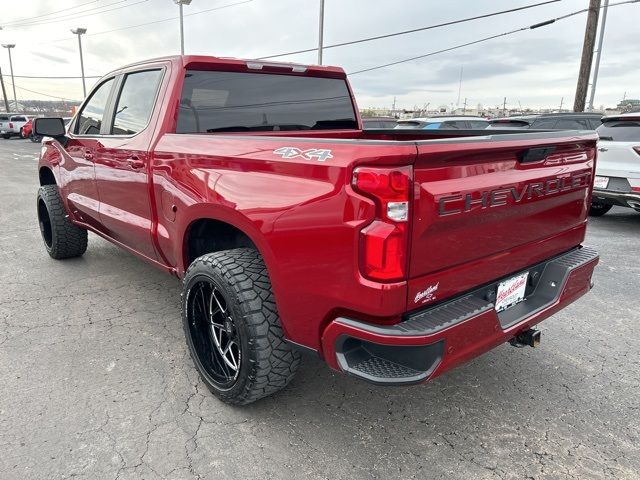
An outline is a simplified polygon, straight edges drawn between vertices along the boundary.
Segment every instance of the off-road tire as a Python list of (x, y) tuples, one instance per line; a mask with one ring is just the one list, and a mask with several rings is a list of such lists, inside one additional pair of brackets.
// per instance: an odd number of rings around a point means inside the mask
[[(235, 405), (246, 405), (281, 390), (291, 381), (300, 364), (300, 353), (285, 341), (276, 306), (268, 273), (262, 257), (255, 249), (240, 248), (202, 255), (188, 267), (183, 283), (182, 304), (183, 326), (190, 354), (203, 381), (214, 395), (224, 402)], [(207, 371), (199, 359), (190, 327), (189, 309), (191, 289), (206, 281), (212, 282), (227, 302), (227, 310), (232, 317), (241, 349), (240, 367), (234, 383), (226, 388), (221, 388)]]
[(81, 256), (87, 250), (88, 236), (87, 231), (73, 224), (68, 216), (59, 193), (57, 185), (46, 185), (39, 188), (37, 198), (37, 211), (41, 234), (48, 254), (55, 259), (63, 259)]
[(608, 212), (613, 207), (611, 206), (613, 205), (596, 202), (592, 202), (592, 203), (589, 210), (589, 216), (597, 217), (602, 216)]

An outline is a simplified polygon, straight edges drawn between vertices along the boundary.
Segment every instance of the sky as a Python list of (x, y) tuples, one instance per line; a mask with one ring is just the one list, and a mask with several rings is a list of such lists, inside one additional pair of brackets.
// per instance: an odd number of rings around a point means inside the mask
[[(450, 106), (457, 104), (461, 73), (460, 105), (495, 107), (507, 99), (507, 107), (549, 108), (573, 105), (587, 14), (580, 14), (539, 29), (525, 31), (437, 55), (349, 77), (360, 108), (391, 108), (395, 98), (397, 108)], [(69, 29), (82, 26), (89, 29), (82, 39), (86, 76), (102, 75), (115, 68), (142, 59), (180, 53), (178, 7), (170, 0), (32, 0), (11, 3), (21, 8), (3, 9), (0, 15), (0, 44), (16, 43), (12, 53), (15, 76), (80, 76), (80, 65), (77, 38)], [(185, 53), (250, 58), (317, 47), (319, 0), (193, 0), (185, 9)], [(537, 0), (325, 0), (324, 44), (327, 45), (416, 28), (541, 2)], [(555, 3), (508, 14), (324, 51), (324, 64), (341, 66), (348, 73), (424, 54), (558, 17), (588, 7), (588, 0), (562, 0)], [(640, 98), (639, 68), (640, 64), (640, 3), (609, 8), (595, 106), (614, 106), (623, 98)], [(82, 98), (81, 79), (15, 79), (18, 99)], [(7, 49), (0, 50), (0, 62), (8, 93), (12, 97)], [(317, 52), (279, 57), (282, 61), (317, 63)], [(87, 79), (88, 90), (97, 79)], [(158, 23), (130, 28), (148, 22)]]

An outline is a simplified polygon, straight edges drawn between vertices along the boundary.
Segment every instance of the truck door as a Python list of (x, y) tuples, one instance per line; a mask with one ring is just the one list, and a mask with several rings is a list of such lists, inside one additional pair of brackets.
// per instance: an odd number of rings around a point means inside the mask
[(152, 224), (152, 214), (149, 191), (149, 151), (153, 133), (153, 129), (150, 122), (163, 72), (162, 68), (124, 73), (118, 79), (113, 100), (107, 116), (109, 123), (103, 127), (102, 147), (95, 159), (96, 181), (100, 198), (100, 218), (107, 234), (115, 240), (151, 259), (157, 258), (151, 234)]
[(99, 200), (95, 177), (94, 161), (102, 146), (101, 141), (101, 131), (104, 121), (105, 112), (115, 83), (115, 78), (109, 78), (95, 88), (77, 116), (68, 134), (68, 139), (65, 149), (68, 155), (63, 157), (61, 173), (64, 177), (63, 181), (65, 193), (70, 207), (77, 218), (99, 230), (103, 231), (99, 215)]

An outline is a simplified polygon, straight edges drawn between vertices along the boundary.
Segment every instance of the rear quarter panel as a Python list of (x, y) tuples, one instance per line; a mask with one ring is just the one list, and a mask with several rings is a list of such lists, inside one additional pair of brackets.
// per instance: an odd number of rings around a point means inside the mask
[[(401, 314), (406, 306), (406, 282), (380, 284), (367, 281), (359, 273), (358, 251), (359, 231), (375, 215), (372, 201), (355, 194), (349, 186), (353, 167), (361, 163), (391, 165), (412, 163), (416, 154), (415, 144), (397, 144), (328, 139), (227, 135), (164, 134), (155, 148), (152, 168), (154, 197), (158, 206), (158, 245), (168, 263), (176, 266), (179, 276), (186, 270), (183, 241), (190, 224), (201, 218), (217, 219), (236, 226), (251, 238), (262, 254), (268, 267), (278, 308), (287, 338), (318, 350), (320, 333), (326, 323), (340, 312), (358, 311), (360, 315), (393, 319)], [(273, 152), (283, 147), (290, 147), (303, 152), (313, 149), (329, 149), (332, 156), (324, 161), (299, 155), (286, 159)]]

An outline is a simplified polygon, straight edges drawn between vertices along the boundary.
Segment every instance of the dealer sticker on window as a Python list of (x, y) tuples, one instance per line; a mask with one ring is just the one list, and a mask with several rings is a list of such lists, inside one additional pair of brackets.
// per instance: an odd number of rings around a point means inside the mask
[(511, 278), (500, 283), (497, 290), (495, 305), (495, 311), (500, 312), (520, 302), (524, 299), (528, 276), (528, 272), (527, 272)]

